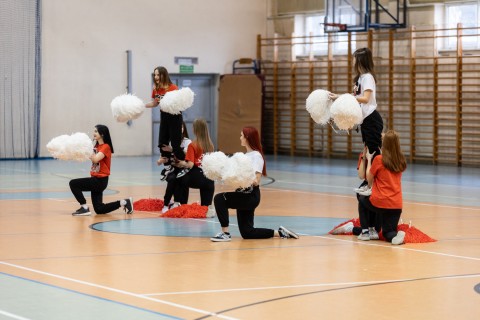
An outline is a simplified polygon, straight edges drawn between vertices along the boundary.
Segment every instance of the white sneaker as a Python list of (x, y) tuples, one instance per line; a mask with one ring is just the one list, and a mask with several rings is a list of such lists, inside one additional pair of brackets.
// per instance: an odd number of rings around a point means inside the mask
[(372, 229), (369, 229), (369, 236), (370, 240), (379, 240), (379, 236), (377, 232), (374, 228), (370, 228)]
[(212, 206), (214, 205), (210, 205), (209, 207), (208, 205), (208, 209), (206, 215), (207, 218), (214, 218), (216, 216), (216, 212), (214, 207)]
[(354, 190), (357, 194), (358, 193), (365, 191), (368, 189), (368, 184), (366, 184), (360, 187), (356, 188), (354, 188)]
[(372, 192), (372, 190), (373, 189), (369, 188), (365, 190), (357, 193), (360, 195), (367, 196), (370, 196)]
[(332, 232), (333, 235), (347, 234), (352, 232), (354, 227), (354, 226), (353, 222), (349, 222), (345, 224), (334, 229)]
[(223, 233), (225, 232), (220, 232), (215, 236), (210, 238), (211, 241), (214, 242), (226, 242), (231, 241), (231, 235), (229, 234)]
[(368, 241), (370, 240), (370, 237), (369, 232), (362, 232), (357, 238), (359, 239), (357, 240)]
[(173, 209), (181, 206), (182, 205), (178, 202), (174, 202), (172, 205), (171, 204), (169, 209)]
[(405, 232), (403, 231), (398, 231), (397, 235), (391, 240), (392, 245), (399, 245), (404, 244)]
[(162, 209), (162, 214), (167, 212), (169, 210), (169, 206), (164, 206)]

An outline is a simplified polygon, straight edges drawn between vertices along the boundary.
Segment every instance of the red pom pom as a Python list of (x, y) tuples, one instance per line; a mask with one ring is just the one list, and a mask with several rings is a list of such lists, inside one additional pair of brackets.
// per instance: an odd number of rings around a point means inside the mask
[(163, 200), (150, 198), (148, 199), (141, 199), (137, 201), (134, 202), (134, 209), (137, 211), (161, 211), (164, 205), (164, 204)]
[(208, 206), (202, 206), (196, 203), (191, 204), (185, 204), (174, 208), (169, 210), (165, 213), (160, 215), (160, 217), (169, 218), (206, 218), (206, 214), (208, 210)]

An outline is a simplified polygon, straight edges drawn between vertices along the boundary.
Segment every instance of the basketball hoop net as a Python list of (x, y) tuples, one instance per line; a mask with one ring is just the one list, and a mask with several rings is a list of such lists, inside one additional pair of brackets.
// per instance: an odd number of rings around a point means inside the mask
[(325, 22), (324, 25), (324, 31), (325, 33), (329, 33), (342, 32), (347, 31), (347, 26), (346, 24), (336, 23), (329, 23)]

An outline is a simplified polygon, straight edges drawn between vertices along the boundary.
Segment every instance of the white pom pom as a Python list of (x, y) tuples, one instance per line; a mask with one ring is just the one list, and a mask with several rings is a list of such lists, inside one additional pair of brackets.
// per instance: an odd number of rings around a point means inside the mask
[(111, 103), (111, 107), (114, 118), (119, 122), (126, 122), (133, 119), (137, 119), (144, 112), (145, 108), (145, 104), (139, 98), (132, 94), (124, 94), (114, 98)]
[(92, 141), (87, 134), (83, 133), (75, 133), (70, 136), (68, 135), (62, 135), (52, 139), (46, 146), (51, 155), (55, 158), (62, 160), (88, 161), (93, 152), (93, 148), (94, 146)]
[(347, 130), (351, 129), (355, 125), (361, 123), (362, 119), (362, 113), (361, 108), (358, 102), (354, 96), (350, 94), (343, 94), (336, 99), (330, 108), (330, 112), (333, 119), (338, 128), (343, 130)]
[(306, 109), (310, 114), (311, 118), (318, 124), (325, 125), (329, 121), (330, 117), (330, 111), (329, 109), (333, 102), (328, 98), (329, 92), (325, 90), (318, 89), (314, 91), (307, 97), (306, 102)]
[(194, 92), (190, 88), (186, 87), (181, 89), (167, 92), (160, 101), (160, 109), (165, 112), (176, 115), (181, 113), (181, 112), (186, 110), (192, 106), (194, 101)]
[(223, 171), (227, 162), (228, 158), (223, 152), (220, 151), (204, 154), (201, 160), (201, 167), (204, 174), (208, 179), (216, 181), (217, 180), (221, 180)]
[(255, 179), (255, 171), (251, 162), (250, 158), (243, 153), (238, 152), (228, 159), (227, 163), (223, 172), (222, 179), (226, 185), (235, 189), (240, 188), (246, 188), (252, 185), (252, 184)]

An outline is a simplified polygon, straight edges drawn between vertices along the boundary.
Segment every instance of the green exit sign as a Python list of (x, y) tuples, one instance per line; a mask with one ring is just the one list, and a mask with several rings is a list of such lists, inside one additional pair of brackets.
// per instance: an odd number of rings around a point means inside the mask
[(194, 66), (192, 65), (180, 65), (179, 68), (180, 68), (179, 72), (182, 73), (193, 73), (194, 71)]

